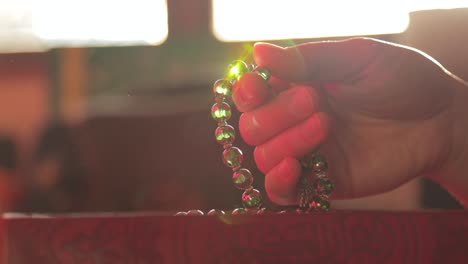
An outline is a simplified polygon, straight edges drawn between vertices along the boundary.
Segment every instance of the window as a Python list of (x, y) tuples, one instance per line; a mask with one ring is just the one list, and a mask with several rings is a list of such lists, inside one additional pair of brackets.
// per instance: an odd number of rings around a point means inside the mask
[(213, 32), (219, 40), (228, 42), (237, 41), (247, 41), (330, 37), (341, 36), (390, 34), (403, 32), (407, 28), (409, 21), (409, 12), (416, 10), (440, 8), (450, 8), (468, 6), (468, 0), (404, 0), (382, 1), (358, 0), (354, 1), (336, 0), (319, 1), (313, 0), (238, 0), (234, 1), (220, 0), (212, 0), (213, 8)]
[(5, 0), (0, 3), (0, 36), (2, 40), (0, 44), (0, 51), (15, 51), (44, 50), (52, 47), (79, 46), (126, 45), (135, 44), (161, 44), (167, 38), (168, 32), (167, 5), (165, 0), (80, 0)]

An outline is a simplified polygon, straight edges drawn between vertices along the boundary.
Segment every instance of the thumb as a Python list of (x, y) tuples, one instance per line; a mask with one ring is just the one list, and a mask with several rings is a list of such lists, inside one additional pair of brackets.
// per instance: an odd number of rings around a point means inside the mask
[(386, 45), (384, 42), (368, 38), (355, 38), (347, 40), (339, 41), (313, 42), (285, 48), (266, 43), (257, 43), (254, 47), (254, 58), (257, 65), (269, 69), (273, 75), (281, 79), (291, 81), (327, 81), (352, 82), (360, 77), (376, 58)]

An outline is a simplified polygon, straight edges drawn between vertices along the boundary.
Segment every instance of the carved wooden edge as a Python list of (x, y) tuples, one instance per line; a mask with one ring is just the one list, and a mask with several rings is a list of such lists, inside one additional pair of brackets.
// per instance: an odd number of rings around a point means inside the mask
[(2, 263), (16, 264), (29, 263), (230, 263), (302, 263), (306, 262), (331, 263), (437, 263), (445, 262), (468, 263), (468, 212), (462, 211), (427, 212), (384, 212), (338, 211), (305, 215), (289, 215), (214, 217), (165, 216), (160, 214), (135, 214), (83, 215), (31, 216), (7, 216), (0, 220), (2, 238), (0, 242), (3, 250)]

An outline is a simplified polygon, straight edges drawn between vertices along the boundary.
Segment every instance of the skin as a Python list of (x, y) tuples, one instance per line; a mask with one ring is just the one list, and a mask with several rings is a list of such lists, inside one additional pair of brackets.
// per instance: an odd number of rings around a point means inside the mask
[(242, 113), (239, 123), (240, 132), (245, 141), (255, 147), (254, 155), (257, 166), (265, 175), (265, 188), (270, 199), (277, 204), (286, 205), (297, 204), (297, 181), (302, 172), (298, 159), (318, 147), (330, 164), (329, 174), (335, 183), (335, 191), (332, 198), (338, 199), (355, 198), (389, 191), (418, 176), (424, 176), (440, 183), (466, 204), (468, 200), (467, 149), (467, 122), (464, 117), (468, 110), (464, 103), (468, 98), (468, 85), (444, 69), (441, 65), (424, 53), (411, 48), (367, 38), (356, 38), (343, 41), (309, 43), (287, 48), (261, 43), (254, 46), (254, 58), (257, 65), (269, 69), (273, 75), (268, 84), (255, 73), (247, 73), (234, 85), (233, 98), (236, 106)]

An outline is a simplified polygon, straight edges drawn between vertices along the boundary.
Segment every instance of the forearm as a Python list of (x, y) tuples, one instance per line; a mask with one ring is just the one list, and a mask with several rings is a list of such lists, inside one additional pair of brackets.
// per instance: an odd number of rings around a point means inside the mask
[(452, 132), (452, 145), (450, 153), (445, 164), (438, 174), (432, 178), (445, 188), (466, 207), (468, 207), (468, 84), (464, 81), (454, 76), (451, 88), (454, 92), (452, 114), (453, 121)]

